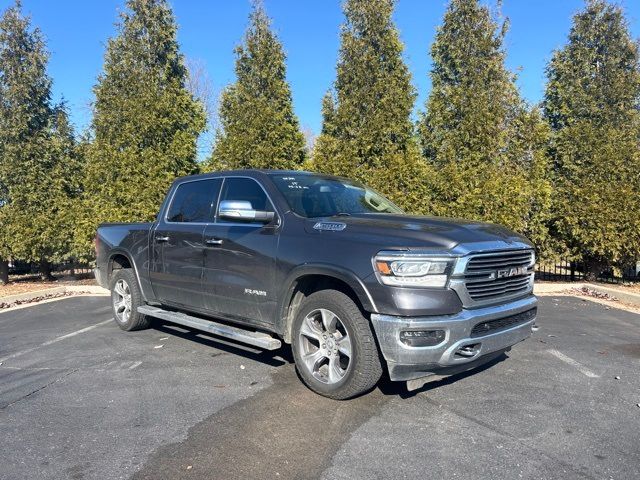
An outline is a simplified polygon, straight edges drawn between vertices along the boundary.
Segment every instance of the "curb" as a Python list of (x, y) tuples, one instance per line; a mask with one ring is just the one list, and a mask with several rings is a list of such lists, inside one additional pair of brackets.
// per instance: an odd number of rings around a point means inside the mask
[(568, 291), (586, 289), (612, 297), (624, 303), (635, 306), (640, 306), (640, 294), (625, 291), (621, 289), (609, 287), (594, 283), (536, 283), (534, 286), (534, 294), (560, 293)]
[(586, 285), (583, 283), (534, 283), (534, 294), (560, 293), (570, 291), (574, 289), (581, 289)]
[(629, 292), (623, 290), (597, 284), (585, 283), (584, 287), (595, 291), (599, 293), (606, 294), (617, 299), (622, 302), (636, 306), (640, 306), (640, 294)]
[(67, 286), (62, 286), (18, 294), (0, 297), (0, 303), (11, 304), (18, 302), (23, 303), (39, 298), (48, 297), (54, 295), (59, 295), (67, 293), (88, 293), (94, 295), (109, 295), (109, 291), (101, 287), (94, 285), (69, 285)]
[(71, 285), (65, 287), (67, 293), (88, 293), (98, 295), (110, 295), (110, 291), (108, 289), (101, 287), (97, 285)]

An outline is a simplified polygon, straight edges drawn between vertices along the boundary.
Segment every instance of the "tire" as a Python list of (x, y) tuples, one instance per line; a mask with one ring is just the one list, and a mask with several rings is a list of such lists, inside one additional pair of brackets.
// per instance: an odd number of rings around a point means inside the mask
[(313, 391), (326, 397), (338, 400), (346, 400), (360, 395), (372, 389), (378, 382), (382, 374), (382, 368), (379, 353), (370, 323), (350, 297), (340, 291), (332, 290), (321, 290), (310, 295), (302, 302), (293, 321), (292, 330), (292, 349), (297, 371), (303, 382)]
[(112, 304), (114, 319), (119, 327), (123, 330), (130, 331), (145, 329), (149, 327), (151, 323), (150, 318), (137, 312), (137, 307), (144, 305), (141, 292), (134, 271), (129, 268), (116, 270), (111, 277), (110, 281), (110, 285)]

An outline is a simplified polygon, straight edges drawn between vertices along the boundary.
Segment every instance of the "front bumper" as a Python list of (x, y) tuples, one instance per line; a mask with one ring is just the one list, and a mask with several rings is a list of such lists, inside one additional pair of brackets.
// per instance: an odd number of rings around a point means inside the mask
[[(399, 317), (372, 313), (371, 318), (382, 353), (387, 363), (391, 380), (398, 381), (411, 380), (432, 375), (450, 375), (474, 368), (495, 358), (515, 344), (531, 336), (531, 328), (535, 321), (535, 315), (527, 320), (482, 336), (472, 335), (473, 328), (480, 323), (511, 317), (536, 308), (537, 300), (535, 296), (530, 296), (504, 304), (475, 309), (464, 309), (459, 313), (452, 315), (420, 317)], [(430, 330), (444, 330), (445, 338), (440, 344), (433, 346), (411, 347), (400, 341), (400, 333), (404, 331), (427, 331)]]

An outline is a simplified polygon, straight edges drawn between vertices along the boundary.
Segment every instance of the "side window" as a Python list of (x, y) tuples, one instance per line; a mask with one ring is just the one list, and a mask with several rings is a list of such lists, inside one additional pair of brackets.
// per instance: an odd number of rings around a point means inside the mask
[(211, 179), (184, 183), (179, 185), (173, 197), (167, 216), (167, 221), (171, 222), (190, 223), (203, 223), (212, 221), (212, 207), (217, 200), (222, 181), (221, 179)]
[(253, 209), (271, 212), (275, 211), (269, 199), (263, 189), (255, 180), (248, 178), (226, 178), (224, 183), (220, 201), (228, 200), (241, 201), (246, 201), (250, 202)]

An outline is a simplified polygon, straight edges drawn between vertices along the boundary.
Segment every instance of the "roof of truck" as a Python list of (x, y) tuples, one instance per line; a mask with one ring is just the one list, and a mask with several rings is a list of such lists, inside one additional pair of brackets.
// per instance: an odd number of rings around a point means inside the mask
[(287, 175), (311, 175), (315, 174), (320, 175), (325, 175), (318, 172), (314, 172), (299, 170), (289, 170), (267, 169), (238, 169), (232, 170), (216, 171), (193, 175), (180, 177), (175, 180), (177, 181), (181, 181), (188, 178), (190, 179), (197, 178), (208, 178), (214, 176), (235, 176), (239, 175), (253, 177), (264, 175), (272, 175), (276, 174)]

